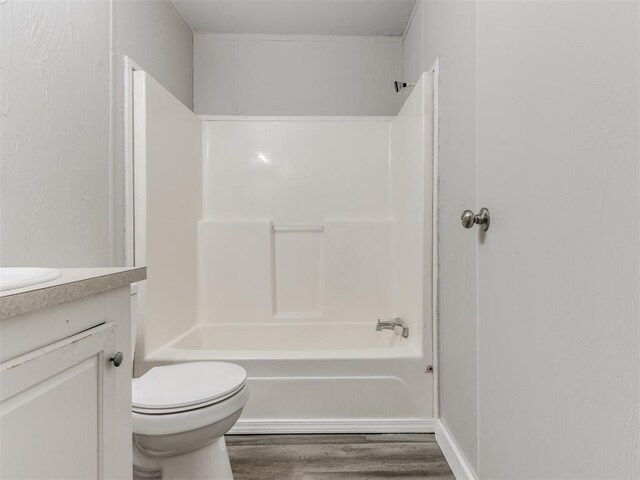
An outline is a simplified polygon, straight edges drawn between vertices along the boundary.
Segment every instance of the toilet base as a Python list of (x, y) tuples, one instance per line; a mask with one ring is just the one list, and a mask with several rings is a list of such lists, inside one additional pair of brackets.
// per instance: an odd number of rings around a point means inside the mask
[(203, 448), (184, 454), (163, 459), (162, 474), (162, 480), (234, 480), (224, 437), (221, 437), (215, 442)]
[(138, 461), (134, 467), (134, 480), (160, 479), (165, 480), (234, 480), (224, 437), (220, 438), (209, 445), (193, 451), (178, 455), (163, 457), (151, 457), (144, 455), (139, 451), (133, 453)]

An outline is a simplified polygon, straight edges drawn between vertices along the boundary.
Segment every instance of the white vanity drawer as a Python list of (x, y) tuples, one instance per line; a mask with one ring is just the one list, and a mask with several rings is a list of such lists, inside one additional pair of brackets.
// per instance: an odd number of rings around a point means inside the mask
[(106, 292), (69, 302), (0, 321), (0, 363), (37, 349), (101, 324), (107, 320)]

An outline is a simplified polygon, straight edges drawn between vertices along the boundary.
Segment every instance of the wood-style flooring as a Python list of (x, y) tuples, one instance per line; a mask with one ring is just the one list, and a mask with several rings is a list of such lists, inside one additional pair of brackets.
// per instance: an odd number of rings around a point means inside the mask
[(319, 434), (315, 435), (227, 435), (226, 440), (235, 480), (417, 480), (455, 480), (453, 475), (441, 451), (432, 434), (340, 434), (330, 435)]

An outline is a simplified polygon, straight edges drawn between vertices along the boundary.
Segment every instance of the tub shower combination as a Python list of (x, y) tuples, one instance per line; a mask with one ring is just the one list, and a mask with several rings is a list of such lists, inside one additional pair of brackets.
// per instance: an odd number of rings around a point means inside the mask
[[(198, 117), (185, 111), (177, 126), (161, 126), (204, 149), (192, 148), (193, 161), (175, 165), (173, 153), (185, 159), (186, 150), (155, 153), (168, 157), (166, 166), (137, 165), (136, 191), (165, 199), (163, 207), (142, 198), (136, 201), (136, 216), (142, 210), (146, 238), (136, 238), (136, 252), (143, 251), (149, 267), (149, 279), (141, 291), (143, 333), (136, 365), (138, 374), (155, 365), (189, 361), (222, 360), (238, 364), (247, 369), (250, 399), (234, 432), (344, 432), (431, 431), (433, 408), (431, 293), (432, 235), (432, 87), (430, 74), (424, 74), (396, 117)], [(169, 121), (145, 118), (145, 155), (152, 155), (156, 123)], [(176, 267), (193, 279), (187, 283), (169, 277)], [(177, 246), (195, 251), (169, 260)], [(166, 200), (176, 197), (176, 188), (184, 188), (177, 206)]]

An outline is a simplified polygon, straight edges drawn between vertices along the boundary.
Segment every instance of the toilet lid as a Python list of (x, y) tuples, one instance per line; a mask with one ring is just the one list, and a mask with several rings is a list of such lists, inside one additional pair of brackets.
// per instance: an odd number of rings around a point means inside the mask
[(148, 411), (184, 410), (220, 401), (230, 396), (242, 388), (246, 381), (246, 371), (238, 365), (221, 362), (193, 362), (152, 368), (140, 378), (132, 380), (132, 401), (133, 409)]

